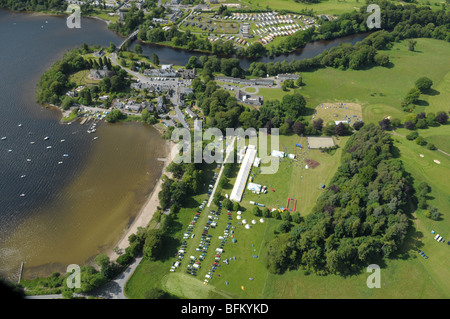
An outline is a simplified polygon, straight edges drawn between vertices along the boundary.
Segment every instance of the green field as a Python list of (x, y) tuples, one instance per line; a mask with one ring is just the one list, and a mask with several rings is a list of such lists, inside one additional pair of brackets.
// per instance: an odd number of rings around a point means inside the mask
[(285, 10), (293, 12), (299, 12), (304, 9), (313, 10), (317, 14), (330, 14), (337, 15), (341, 14), (355, 10), (358, 10), (360, 6), (364, 4), (364, 2), (359, 0), (350, 0), (342, 1), (334, 0), (322, 1), (316, 4), (308, 4), (296, 2), (292, 0), (262, 0), (254, 1), (242, 0), (237, 1), (226, 1), (231, 3), (235, 3), (239, 2), (244, 6), (254, 9), (259, 9), (259, 10), (268, 8), (275, 10)]
[[(427, 142), (432, 143), (438, 148), (447, 153), (450, 153), (450, 125), (440, 125), (442, 126), (424, 129), (420, 129), (416, 130), (419, 134), (419, 135), (424, 137)], [(412, 131), (402, 128), (395, 131), (400, 134), (405, 136)]]
[(422, 94), (420, 98), (422, 102), (413, 112), (436, 112), (448, 109), (448, 101), (450, 97), (450, 70), (442, 66), (450, 64), (450, 43), (433, 39), (417, 39), (416, 52), (408, 51), (407, 42), (403, 41), (395, 44), (391, 50), (382, 51), (388, 54), (392, 63), (392, 67), (373, 67), (367, 70), (340, 70), (332, 68), (321, 69), (311, 72), (303, 72), (302, 75), (305, 86), (285, 92), (281, 89), (269, 88), (261, 88), (258, 94), (263, 95), (265, 99), (280, 99), (286, 94), (291, 94), (295, 91), (300, 93), (307, 99), (307, 107), (312, 109), (321, 103), (350, 102), (361, 104), (364, 122), (377, 122), (387, 116), (403, 119), (406, 113), (402, 111), (401, 103), (409, 89), (413, 87), (416, 80), (422, 76), (427, 76), (434, 82), (432, 94)]
[[(395, 154), (404, 162), (405, 169), (414, 179), (415, 186), (425, 180), (431, 187), (429, 204), (438, 208), (442, 215), (442, 221), (434, 221), (425, 217), (421, 210), (409, 212), (412, 226), (398, 258), (385, 261), (381, 265), (381, 289), (369, 289), (365, 283), (369, 274), (364, 271), (349, 277), (311, 275), (302, 270), (289, 271), (282, 275), (273, 275), (267, 271), (264, 261), (267, 244), (275, 235), (280, 221), (269, 217), (261, 224), (258, 217), (253, 217), (251, 201), (262, 203), (271, 209), (285, 206), (288, 197), (297, 199), (297, 210), (304, 216), (310, 213), (321, 191), (320, 185), (327, 184), (340, 164), (342, 148), (348, 138), (339, 138), (339, 147), (334, 154), (323, 153), (318, 150), (301, 150), (295, 147), (295, 143), (306, 144), (297, 135), (280, 136), (280, 143), (274, 149), (296, 154), (299, 159), (311, 158), (320, 163), (317, 168), (305, 170), (303, 161), (296, 162), (287, 158), (280, 162), (277, 174), (260, 174), (258, 169), (253, 168), (252, 181), (275, 189), (259, 195), (247, 191), (241, 204), (244, 218), (250, 221), (254, 218), (258, 222), (249, 229), (237, 224), (236, 212), (232, 212), (235, 244), (228, 238), (221, 259), (235, 257), (228, 265), (221, 263), (208, 284), (202, 283), (214, 259), (214, 249), (219, 245), (227, 220), (226, 210), (218, 218), (218, 227), (209, 232), (212, 236), (210, 248), (196, 278), (186, 274), (187, 264), (185, 259), (175, 274), (168, 271), (175, 258), (170, 253), (161, 261), (153, 262), (143, 261), (126, 286), (127, 295), (132, 298), (142, 298), (147, 288), (156, 286), (173, 295), (183, 298), (399, 298), (450, 298), (449, 245), (435, 242), (431, 229), (449, 241), (450, 227), (448, 221), (450, 209), (450, 194), (447, 180), (450, 173), (450, 158), (437, 151), (431, 151), (401, 136), (394, 136)], [(407, 113), (402, 111), (400, 103), (418, 77), (427, 76), (434, 81), (432, 94), (420, 96), (423, 101), (414, 112), (429, 112), (448, 111), (448, 101), (450, 97), (450, 71), (442, 65), (448, 65), (450, 54), (450, 43), (431, 39), (418, 39), (415, 53), (408, 51), (406, 42), (396, 43), (392, 49), (385, 52), (390, 56), (392, 66), (388, 68), (377, 67), (361, 71), (344, 71), (328, 68), (302, 74), (305, 86), (294, 90), (306, 96), (308, 107), (312, 109), (322, 103), (349, 102), (361, 104), (364, 122), (376, 122), (387, 116), (403, 120)], [(192, 219), (199, 204), (206, 198), (206, 194), (198, 196), (179, 212), (173, 234), (174, 241), (167, 251), (176, 252), (176, 239), (181, 239), (184, 231)], [(445, 150), (449, 150), (449, 125), (418, 131), (426, 140)], [(195, 249), (200, 241), (201, 232), (207, 220), (208, 209), (204, 209), (194, 229), (196, 237), (188, 240), (187, 256), (200, 256)], [(267, 99), (279, 99), (286, 93), (280, 89), (267, 88), (258, 90)], [(238, 170), (222, 193), (230, 194)], [(417, 252), (417, 248), (423, 250), (430, 257), (424, 260)], [(408, 131), (399, 128), (398, 134), (406, 135)], [(433, 163), (436, 158), (441, 164)], [(217, 210), (214, 204), (210, 209)]]

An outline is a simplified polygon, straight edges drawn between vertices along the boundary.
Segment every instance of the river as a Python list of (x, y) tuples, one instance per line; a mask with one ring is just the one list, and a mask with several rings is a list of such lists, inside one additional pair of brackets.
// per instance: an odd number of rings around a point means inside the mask
[[(13, 280), (17, 278), (21, 262), (25, 261), (24, 278), (49, 275), (53, 271), (64, 272), (68, 264), (84, 264), (91, 261), (96, 254), (110, 250), (120, 238), (125, 228), (131, 223), (161, 174), (163, 163), (156, 159), (166, 156), (168, 151), (165, 143), (153, 127), (141, 123), (100, 124), (95, 134), (88, 134), (86, 125), (75, 123), (71, 125), (60, 124), (61, 112), (43, 107), (35, 102), (35, 88), (39, 77), (68, 50), (85, 43), (107, 46), (111, 43), (120, 44), (124, 39), (108, 30), (104, 22), (93, 19), (82, 19), (80, 29), (68, 29), (64, 17), (17, 13), (0, 10), (0, 68), (0, 137), (7, 137), (0, 142), (0, 274)], [(296, 52), (272, 58), (266, 57), (257, 60), (264, 62), (309, 58), (341, 42), (357, 42), (366, 35), (356, 35), (337, 40), (315, 42)], [(158, 54), (161, 63), (184, 65), (193, 54), (201, 57), (202, 53), (185, 51), (156, 45), (143, 45), (144, 53), (149, 56), (153, 53)], [(241, 59), (241, 66), (247, 68), (253, 60)]]

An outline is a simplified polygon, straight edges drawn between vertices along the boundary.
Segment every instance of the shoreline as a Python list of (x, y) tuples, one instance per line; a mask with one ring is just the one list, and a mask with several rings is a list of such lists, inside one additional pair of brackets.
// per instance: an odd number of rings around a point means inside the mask
[(115, 246), (107, 251), (106, 254), (110, 259), (111, 261), (115, 261), (120, 255), (115, 252), (115, 248), (124, 253), (125, 249), (129, 246), (128, 237), (133, 234), (137, 234), (136, 233), (139, 227), (147, 227), (149, 223), (157, 209), (159, 205), (159, 200), (158, 196), (162, 186), (162, 177), (166, 168), (174, 159), (178, 152), (178, 144), (170, 142), (168, 142), (169, 152), (167, 156), (161, 171), (161, 175), (153, 188), (146, 201), (140, 209), (133, 221), (127, 228), (123, 230), (123, 233)]

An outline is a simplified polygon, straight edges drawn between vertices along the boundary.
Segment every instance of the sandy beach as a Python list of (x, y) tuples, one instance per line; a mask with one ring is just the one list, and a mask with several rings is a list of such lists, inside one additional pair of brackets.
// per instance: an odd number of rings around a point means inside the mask
[[(123, 253), (128, 246), (129, 246), (128, 237), (132, 234), (136, 233), (139, 227), (145, 227), (148, 225), (159, 205), (158, 195), (161, 190), (162, 183), (162, 179), (160, 178), (151, 193), (147, 200), (137, 215), (134, 221), (131, 226), (124, 231), (125, 232), (115, 247), (119, 248), (119, 250)], [(162, 174), (163, 174), (166, 167), (172, 162), (175, 157), (177, 153), (177, 144), (170, 142), (169, 149), (170, 147), (169, 153), (164, 164)], [(119, 255), (111, 250), (108, 254), (111, 261), (115, 261)]]

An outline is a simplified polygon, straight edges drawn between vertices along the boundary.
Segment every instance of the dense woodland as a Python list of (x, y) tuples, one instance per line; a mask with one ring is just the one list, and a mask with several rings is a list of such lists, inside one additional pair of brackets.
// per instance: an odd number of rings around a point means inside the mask
[(350, 138), (343, 150), (341, 165), (309, 215), (289, 232), (279, 235), (270, 242), (266, 260), (268, 269), (273, 273), (281, 273), (289, 269), (295, 269), (301, 266), (308, 271), (322, 275), (329, 274), (347, 275), (357, 272), (362, 268), (381, 258), (393, 256), (402, 245), (408, 226), (408, 219), (403, 209), (407, 203), (410, 186), (401, 161), (392, 157), (392, 142), (391, 137), (374, 124), (366, 125)]

